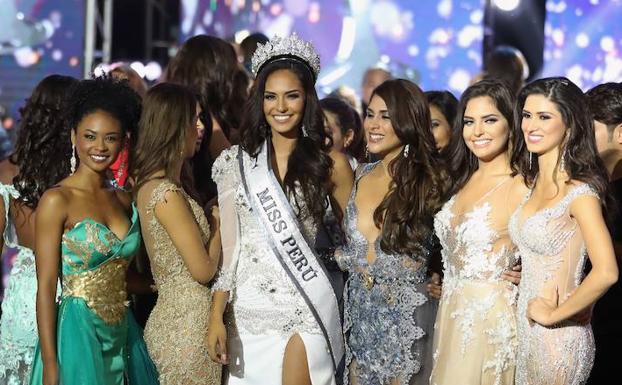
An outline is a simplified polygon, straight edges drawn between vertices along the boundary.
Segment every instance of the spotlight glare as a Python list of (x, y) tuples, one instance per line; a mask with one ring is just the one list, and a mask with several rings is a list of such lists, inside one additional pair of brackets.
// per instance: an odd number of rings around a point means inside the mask
[(520, 0), (494, 0), (494, 5), (500, 9), (504, 11), (512, 11), (517, 8), (520, 2)]

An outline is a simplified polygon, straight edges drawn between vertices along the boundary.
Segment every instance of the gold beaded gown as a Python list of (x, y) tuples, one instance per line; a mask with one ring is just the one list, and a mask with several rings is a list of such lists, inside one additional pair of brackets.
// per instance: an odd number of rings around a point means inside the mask
[(158, 370), (161, 385), (185, 384), (183, 385), (220, 385), (221, 366), (211, 361), (208, 355), (206, 341), (208, 326), (208, 314), (211, 302), (211, 290), (193, 279), (181, 256), (175, 247), (167, 232), (154, 214), (154, 209), (157, 204), (164, 201), (166, 192), (178, 192), (185, 198), (201, 231), (203, 243), (207, 244), (209, 237), (209, 225), (202, 208), (179, 187), (167, 180), (162, 180), (153, 190), (144, 213), (140, 212), (143, 229), (143, 236), (151, 264), (152, 271), (158, 291), (158, 300), (147, 322), (145, 330), (145, 339), (148, 350)]

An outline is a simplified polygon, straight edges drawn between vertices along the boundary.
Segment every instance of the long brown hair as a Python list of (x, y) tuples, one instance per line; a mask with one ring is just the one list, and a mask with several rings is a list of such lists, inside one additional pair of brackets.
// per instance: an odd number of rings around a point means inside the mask
[(446, 180), (443, 162), (437, 152), (431, 128), (431, 119), (427, 99), (419, 87), (410, 81), (402, 79), (387, 80), (375, 89), (372, 96), (376, 95), (383, 99), (387, 106), (391, 123), (396, 134), (403, 144), (409, 146), (408, 155), (400, 154), (391, 161), (389, 168), (392, 179), (388, 194), (374, 212), (374, 221), (377, 227), (381, 228), (380, 241), (381, 248), (384, 252), (405, 255), (419, 254), (427, 247), (433, 232), (433, 217), (443, 204), (446, 188)]
[(160, 83), (149, 90), (145, 96), (136, 144), (133, 152), (132, 166), (130, 172), (135, 181), (135, 192), (137, 192), (153, 173), (159, 170), (165, 169), (165, 177), (180, 185), (180, 181), (176, 177), (177, 169), (183, 161), (182, 154), (185, 146), (187, 131), (191, 126), (194, 130), (193, 123), (196, 112), (197, 99), (191, 91), (183, 86), (170, 83)]

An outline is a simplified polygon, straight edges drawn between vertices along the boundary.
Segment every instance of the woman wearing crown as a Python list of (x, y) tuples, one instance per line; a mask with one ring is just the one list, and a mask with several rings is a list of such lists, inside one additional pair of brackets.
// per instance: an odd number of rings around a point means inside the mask
[[(333, 279), (327, 258), (320, 257), (316, 251), (322, 242), (323, 219), (329, 203), (335, 212), (342, 212), (351, 191), (353, 176), (346, 157), (330, 150), (314, 85), (320, 68), (318, 55), (310, 44), (293, 35), (285, 39), (277, 38), (258, 48), (252, 60), (253, 73), (256, 78), (241, 126), (241, 144), (224, 151), (215, 162), (212, 173), (218, 187), (223, 249), (223, 265), (215, 282), (208, 337), (208, 349), (213, 360), (229, 365), (230, 376), (227, 384), (335, 384), (335, 373), (342, 364), (344, 348), (339, 307), (341, 292)], [(231, 303), (231, 312), (226, 329), (223, 315), (227, 302)]]

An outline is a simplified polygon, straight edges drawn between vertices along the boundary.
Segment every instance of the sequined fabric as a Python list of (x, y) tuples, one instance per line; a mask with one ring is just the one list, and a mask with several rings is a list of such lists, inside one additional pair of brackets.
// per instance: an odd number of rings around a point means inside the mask
[(157, 204), (164, 201), (166, 192), (179, 192), (187, 201), (201, 232), (203, 242), (207, 244), (209, 237), (209, 225), (201, 207), (181, 189), (169, 181), (164, 180), (153, 190), (144, 214), (140, 212), (144, 227), (143, 235), (149, 256), (154, 279), (158, 289), (158, 297), (156, 305), (147, 322), (144, 335), (149, 352), (158, 370), (161, 385), (185, 384), (200, 385), (220, 385), (221, 367), (210, 359), (207, 352), (206, 339), (208, 327), (208, 315), (211, 302), (211, 290), (206, 286), (202, 285), (194, 280), (184, 262), (165, 229), (152, 212)]
[(115, 324), (124, 319), (127, 308), (127, 297), (125, 277), (129, 261), (124, 259), (116, 259), (101, 265), (94, 269), (77, 274), (67, 275), (62, 282), (63, 291), (63, 295), (84, 299), (88, 307), (103, 320), (109, 324)]
[(571, 188), (567, 195), (554, 205), (543, 209), (524, 219), (522, 213), (522, 208), (529, 198), (529, 194), (512, 216), (509, 226), (510, 234), (513, 241), (519, 248), (523, 267), (518, 300), (518, 328), (519, 348), (517, 360), (516, 385), (577, 385), (584, 384), (588, 377), (593, 363), (595, 346), (591, 326), (582, 326), (568, 320), (551, 327), (545, 327), (529, 321), (526, 315), (528, 302), (537, 296), (551, 298), (557, 287), (560, 303), (566, 300), (582, 281), (586, 252), (582, 233), (575, 219), (570, 216), (569, 207), (573, 200), (582, 195), (599, 196), (588, 184), (580, 184)]
[[(254, 334), (277, 334), (286, 339), (297, 333), (322, 334), (319, 327), (308, 306), (272, 252), (265, 232), (256, 215), (252, 212), (251, 205), (246, 196), (241, 181), (240, 170), (237, 158), (238, 146), (233, 146), (218, 157), (213, 166), (212, 177), (218, 185), (219, 197), (225, 191), (231, 191), (234, 195), (234, 214), (238, 219), (239, 226), (234, 261), (228, 264), (224, 262), (214, 285), (214, 290), (229, 291), (233, 310), (232, 324), (243, 332)], [(308, 239), (315, 239), (316, 227), (306, 209), (302, 207), (303, 226), (302, 230)], [(252, 159), (244, 152), (245, 167), (252, 167)]]
[(4, 202), (6, 226), (2, 229), (5, 245), (17, 249), (17, 255), (13, 263), (2, 303), (2, 317), (0, 321), (0, 384), (14, 385), (28, 383), (37, 339), (37, 331), (35, 307), (36, 288), (37, 286), (34, 255), (31, 249), (19, 246), (15, 234), (9, 213), (10, 201), (18, 197), (18, 193), (13, 186), (0, 184), (0, 194)]
[(423, 322), (425, 318), (433, 319), (434, 314), (427, 312), (428, 299), (425, 284), (427, 269), (427, 252), (415, 256), (387, 254), (381, 250), (379, 240), (373, 244), (377, 258), (371, 266), (367, 261), (368, 247), (367, 239), (357, 229), (357, 210), (354, 200), (358, 187), (358, 181), (375, 167), (376, 163), (362, 166), (362, 170), (357, 175), (356, 182), (346, 209), (344, 225), (346, 234), (346, 245), (336, 251), (335, 256), (339, 266), (350, 274), (346, 286), (344, 317), (344, 330), (346, 337), (346, 371), (343, 382), (361, 385), (408, 384), (413, 376), (421, 371), (427, 353), (426, 346), (431, 336), (431, 322)]
[(515, 307), (517, 291), (515, 286), (501, 278), (503, 271), (513, 268), (515, 249), (510, 240), (507, 230), (508, 221), (512, 212), (508, 207), (507, 196), (512, 185), (509, 176), (483, 196), (466, 212), (454, 213), (456, 196), (452, 197), (435, 216), (434, 227), (442, 247), (443, 269), (444, 274), (443, 289), (434, 334), (434, 367), (430, 381), (431, 385), (449, 385), (461, 383), (467, 379), (473, 384), (510, 385), (514, 383), (515, 364), (517, 347)]

